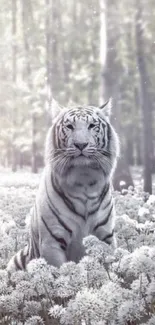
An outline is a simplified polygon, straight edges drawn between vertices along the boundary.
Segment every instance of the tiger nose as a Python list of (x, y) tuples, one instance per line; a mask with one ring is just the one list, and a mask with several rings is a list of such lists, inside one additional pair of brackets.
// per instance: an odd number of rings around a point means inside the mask
[(82, 151), (88, 144), (88, 141), (87, 143), (85, 142), (86, 143), (81, 143), (75, 142), (74, 144), (76, 148), (77, 148)]

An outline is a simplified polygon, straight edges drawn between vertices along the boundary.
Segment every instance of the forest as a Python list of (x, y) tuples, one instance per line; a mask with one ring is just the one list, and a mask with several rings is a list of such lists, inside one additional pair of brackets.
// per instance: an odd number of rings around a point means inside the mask
[[(0, 81), (1, 86), (0, 93), (0, 135), (1, 164), (10, 167), (15, 171), (25, 166), (31, 166), (32, 172), (37, 172), (39, 168), (43, 166), (44, 145), (46, 132), (51, 123), (50, 114), (52, 97), (62, 105), (66, 106), (70, 103), (88, 104), (96, 106), (112, 97), (113, 107), (113, 120), (120, 138), (121, 146), (121, 155), (123, 162), (120, 168), (121, 172), (125, 167), (127, 173), (127, 165), (140, 165), (144, 167), (144, 190), (151, 193), (152, 189), (151, 178), (155, 168), (154, 139), (155, 141), (154, 126), (155, 98), (154, 93), (154, 59), (155, 42), (154, 38), (155, 28), (154, 20), (155, 16), (154, 4), (153, 0), (130, 0), (112, 1), (97, 0), (83, 1), (41, 0), (37, 1), (27, 0), (3, 0), (1, 4), (0, 18), (0, 48), (1, 58)], [(133, 181), (129, 179), (129, 186)]]

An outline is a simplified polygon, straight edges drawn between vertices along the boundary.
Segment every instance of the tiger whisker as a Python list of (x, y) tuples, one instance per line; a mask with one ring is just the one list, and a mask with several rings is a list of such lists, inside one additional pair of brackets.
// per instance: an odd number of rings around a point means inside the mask
[(63, 159), (63, 155), (58, 155), (60, 156), (53, 157), (49, 157), (49, 161), (54, 167), (56, 164), (60, 164), (58, 163)]
[(97, 149), (97, 151), (103, 154), (105, 153), (110, 154), (114, 154), (117, 152), (114, 150), (110, 150), (110, 151), (103, 149)]
[(76, 149), (72, 148), (65, 148), (63, 149), (57, 149), (57, 151), (62, 151), (63, 152), (70, 151), (74, 151)]
[(105, 156), (104, 157), (104, 162), (103, 159), (103, 155), (100, 155), (100, 153), (97, 153), (96, 157), (98, 160), (101, 166), (105, 168), (105, 167), (109, 169), (110, 167), (110, 170), (113, 165), (112, 161), (110, 160)]
[(60, 162), (58, 167), (59, 169), (60, 175), (62, 173), (66, 166), (68, 162), (68, 157), (66, 156), (64, 156), (62, 160)]

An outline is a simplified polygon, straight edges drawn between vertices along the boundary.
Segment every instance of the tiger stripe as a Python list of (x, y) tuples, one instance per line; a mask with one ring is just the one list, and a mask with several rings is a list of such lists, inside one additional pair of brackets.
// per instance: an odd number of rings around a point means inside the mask
[(45, 221), (43, 217), (42, 216), (42, 220), (45, 226), (51, 237), (53, 237), (56, 241), (60, 242), (61, 246), (61, 248), (62, 246), (64, 250), (64, 247), (67, 247), (67, 243), (66, 242), (63, 238), (59, 238), (53, 234)]
[(106, 236), (101, 239), (103, 241), (107, 243), (107, 244), (111, 244), (111, 240), (113, 236), (114, 232), (114, 228), (111, 233), (107, 234)]
[(108, 222), (111, 215), (112, 209), (113, 209), (113, 205), (112, 205), (105, 219), (103, 220), (94, 227), (94, 231), (96, 231), (98, 228), (103, 226)]
[(72, 234), (72, 230), (66, 225), (64, 221), (60, 218), (58, 209), (56, 209), (51, 200), (49, 196), (48, 190), (47, 189), (47, 185), (46, 188), (46, 192), (48, 200), (47, 202), (48, 206), (50, 209), (53, 215), (55, 215), (61, 225), (68, 231), (71, 236)]

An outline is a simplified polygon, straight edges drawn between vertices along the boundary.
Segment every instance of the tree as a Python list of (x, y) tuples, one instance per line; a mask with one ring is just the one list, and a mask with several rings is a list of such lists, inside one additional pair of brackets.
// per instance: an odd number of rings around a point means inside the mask
[[(16, 164), (20, 161), (26, 164), (32, 165), (31, 157), (33, 151), (33, 166), (37, 161), (42, 160), (45, 134), (51, 121), (48, 113), (52, 96), (63, 105), (68, 105), (69, 101), (85, 104), (98, 105), (99, 97), (102, 97), (101, 102), (112, 96), (114, 104), (113, 108), (114, 122), (121, 139), (122, 155), (126, 160), (127, 166), (137, 163), (142, 164), (144, 155), (143, 136), (143, 114), (141, 108), (141, 89), (139, 71), (137, 67), (136, 39), (135, 30), (135, 13), (137, 6), (134, 0), (107, 1), (99, 0), (82, 1), (66, 0), (55, 1), (51, 0), (26, 1), (23, 6), (22, 1), (2, 0), (0, 15), (0, 50), (1, 54), (0, 71), (0, 109), (1, 117), (0, 121), (1, 137), (0, 143), (1, 161), (5, 164), (12, 165), (13, 151)], [(155, 98), (154, 91), (155, 75), (154, 68), (155, 60), (153, 55), (155, 27), (154, 28), (155, 12), (152, 8), (153, 0), (143, 0), (143, 50), (148, 80), (147, 86), (149, 95), (149, 106), (152, 112), (152, 153), (154, 149), (155, 139), (154, 125), (155, 121)], [(24, 17), (20, 14), (24, 5)], [(47, 99), (47, 87), (51, 94)], [(155, 166), (154, 160), (151, 165)], [(99, 46), (101, 42), (103, 46)]]
[(108, 98), (108, 93), (106, 75), (107, 56), (107, 24), (106, 20), (107, 10), (107, 5), (106, 0), (100, 0), (100, 41), (100, 54), (101, 72), (101, 96), (100, 101), (102, 105)]
[(28, 87), (29, 103), (31, 109), (30, 113), (31, 117), (32, 135), (32, 141), (31, 152), (32, 156), (31, 161), (32, 172), (36, 174), (38, 169), (37, 166), (37, 145), (36, 141), (37, 131), (37, 121), (36, 112), (34, 108), (33, 109), (34, 100), (33, 95), (34, 89), (32, 73), (33, 73), (33, 62), (31, 54), (31, 48), (32, 46), (32, 51), (35, 47), (35, 43), (31, 40), (30, 33), (30, 28), (27, 26), (31, 26), (35, 27), (32, 8), (31, 0), (28, 0), (26, 4), (24, 0), (20, 0), (22, 1), (22, 19), (23, 31), (23, 35), (25, 54), (25, 63), (26, 61), (25, 68), (25, 74), (24, 78), (26, 78), (26, 82)]
[(151, 110), (152, 106), (150, 101), (149, 88), (150, 82), (147, 69), (145, 57), (144, 33), (143, 30), (143, 17), (144, 7), (142, 6), (142, 2), (141, 0), (137, 3), (136, 26), (136, 32), (137, 54), (137, 59), (139, 71), (140, 81), (141, 109), (142, 107), (143, 121), (143, 132), (144, 154), (144, 191), (152, 193), (152, 162), (153, 154), (152, 133), (152, 115)]
[(17, 27), (17, 0), (12, 0), (12, 68), (13, 94), (12, 120), (13, 129), (12, 142), (12, 171), (14, 171), (14, 173), (17, 169), (17, 152), (15, 143), (16, 137), (16, 123), (17, 119), (16, 98), (16, 91), (17, 71)]
[[(111, 73), (111, 63), (107, 58), (107, 51), (111, 50), (107, 48), (107, 44), (108, 43), (109, 46), (109, 41), (107, 43), (107, 38), (111, 40), (111, 36), (110, 31), (106, 32), (106, 28), (107, 24), (106, 22), (107, 8), (106, 1), (104, 0), (100, 0), (100, 20), (101, 24), (100, 31), (100, 57), (102, 74), (101, 85), (101, 94), (102, 102), (104, 102), (105, 98), (107, 98), (110, 94), (114, 96), (113, 119), (113, 124), (117, 130), (118, 134), (121, 134), (121, 129), (119, 119), (120, 116), (119, 111), (118, 97), (119, 89), (117, 84), (115, 84), (115, 79), (113, 82), (113, 80), (109, 74)], [(120, 181), (124, 188), (127, 188), (132, 185), (133, 187), (133, 181), (125, 155), (125, 150), (122, 150), (121, 157), (118, 162), (118, 165), (114, 175), (114, 182), (113, 180), (114, 189), (119, 191), (123, 188), (122, 187), (120, 184)]]

